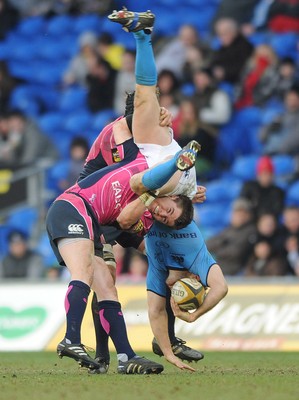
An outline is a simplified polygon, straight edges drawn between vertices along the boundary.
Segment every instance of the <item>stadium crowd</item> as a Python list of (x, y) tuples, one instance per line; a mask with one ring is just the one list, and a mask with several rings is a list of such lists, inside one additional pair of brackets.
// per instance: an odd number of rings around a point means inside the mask
[[(160, 104), (172, 112), (174, 135), (181, 147), (193, 139), (202, 144), (202, 151), (196, 165), (198, 183), (207, 186), (207, 202), (196, 206), (196, 219), (207, 241), (207, 245), (227, 276), (299, 276), (299, 18), (299, 4), (290, 0), (254, 1), (214, 0), (208, 3), (189, 0), (169, 14), (169, 1), (152, 2), (151, 10), (160, 16), (153, 35), (153, 44), (156, 55)], [(98, 133), (110, 121), (124, 113), (125, 94), (135, 89), (134, 67), (135, 59), (134, 42), (105, 22), (109, 13), (119, 6), (113, 1), (92, 1), (58, 0), (36, 1), (0, 0), (0, 168), (15, 171), (47, 161), (45, 191), (53, 193), (45, 205), (45, 212), (51, 201), (67, 187), (74, 183), (83, 165), (89, 147)], [(49, 279), (68, 279), (67, 273), (56, 265), (53, 257), (47, 257), (43, 237), (32, 240), (32, 231), (16, 230), (12, 228), (7, 239), (7, 248), (1, 248), (0, 277), (30, 279), (42, 277)], [(118, 278), (124, 282), (145, 280), (147, 267), (146, 258), (132, 250), (124, 250), (118, 244), (115, 248)]]

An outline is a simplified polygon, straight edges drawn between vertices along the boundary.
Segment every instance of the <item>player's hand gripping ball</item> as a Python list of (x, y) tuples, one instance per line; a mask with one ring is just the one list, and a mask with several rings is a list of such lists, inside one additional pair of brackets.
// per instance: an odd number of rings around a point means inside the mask
[(174, 300), (182, 310), (187, 311), (195, 310), (199, 308), (202, 304), (206, 295), (206, 291), (204, 287), (200, 282), (193, 278), (183, 278), (177, 281), (176, 281), (171, 290), (171, 293)]

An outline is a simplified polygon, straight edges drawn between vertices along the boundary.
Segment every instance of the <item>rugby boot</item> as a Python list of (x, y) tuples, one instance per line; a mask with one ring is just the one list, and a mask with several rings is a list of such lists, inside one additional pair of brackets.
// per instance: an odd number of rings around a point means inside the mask
[(86, 350), (85, 346), (82, 344), (68, 344), (64, 338), (58, 345), (57, 348), (57, 353), (60, 358), (65, 357), (73, 358), (81, 367), (85, 367), (91, 369), (89, 370), (95, 369), (99, 369), (101, 366), (98, 362), (91, 357), (89, 355)]
[[(177, 338), (175, 338), (175, 339), (171, 344), (172, 350), (175, 355), (179, 358), (184, 361), (193, 362), (193, 361), (197, 362), (203, 359), (204, 355), (200, 352), (189, 347), (185, 345), (186, 342), (181, 339)], [(163, 353), (155, 337), (152, 342), (152, 349), (155, 354), (161, 356), (159, 357), (163, 356)]]
[(196, 158), (198, 154), (201, 149), (201, 145), (197, 142), (195, 140), (191, 140), (180, 152), (177, 153), (177, 157), (176, 164), (178, 169), (182, 171), (186, 171), (192, 168), (195, 164)]
[(122, 29), (128, 32), (137, 32), (143, 30), (148, 34), (152, 32), (155, 19), (155, 15), (149, 10), (145, 12), (137, 12), (129, 11), (124, 7), (121, 11), (114, 10), (112, 14), (108, 15), (110, 21), (118, 23), (122, 25)]
[(120, 374), (157, 374), (161, 373), (164, 369), (163, 365), (157, 363), (136, 355), (127, 361), (125, 362), (119, 361), (117, 372)]

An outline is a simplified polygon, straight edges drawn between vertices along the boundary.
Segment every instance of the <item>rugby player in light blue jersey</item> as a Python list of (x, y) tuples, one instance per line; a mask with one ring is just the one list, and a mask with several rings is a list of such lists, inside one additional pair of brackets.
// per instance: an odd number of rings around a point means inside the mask
[(199, 280), (203, 286), (209, 288), (208, 293), (202, 305), (194, 312), (182, 311), (175, 302), (171, 298), (171, 306), (175, 316), (187, 322), (193, 322), (214, 307), (226, 296), (228, 289), (226, 282), (220, 267), (207, 249), (205, 242), (201, 233), (195, 222), (191, 222), (187, 227), (176, 231), (158, 222), (155, 222), (148, 233), (145, 238), (146, 253), (148, 258), (147, 288), (149, 317), (152, 330), (160, 348), (167, 360), (171, 362), (173, 355), (168, 333), (168, 319), (166, 309), (166, 302), (167, 292), (177, 280), (194, 274)]

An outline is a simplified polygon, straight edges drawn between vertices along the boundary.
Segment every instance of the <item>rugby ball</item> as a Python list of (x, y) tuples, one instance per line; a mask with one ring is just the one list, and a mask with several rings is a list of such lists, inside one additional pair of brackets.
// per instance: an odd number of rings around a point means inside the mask
[(174, 299), (174, 301), (178, 304), (181, 309), (186, 311), (198, 309), (202, 304), (206, 295), (206, 291), (203, 285), (198, 281), (194, 278), (183, 278), (175, 282), (171, 290), (171, 294)]

